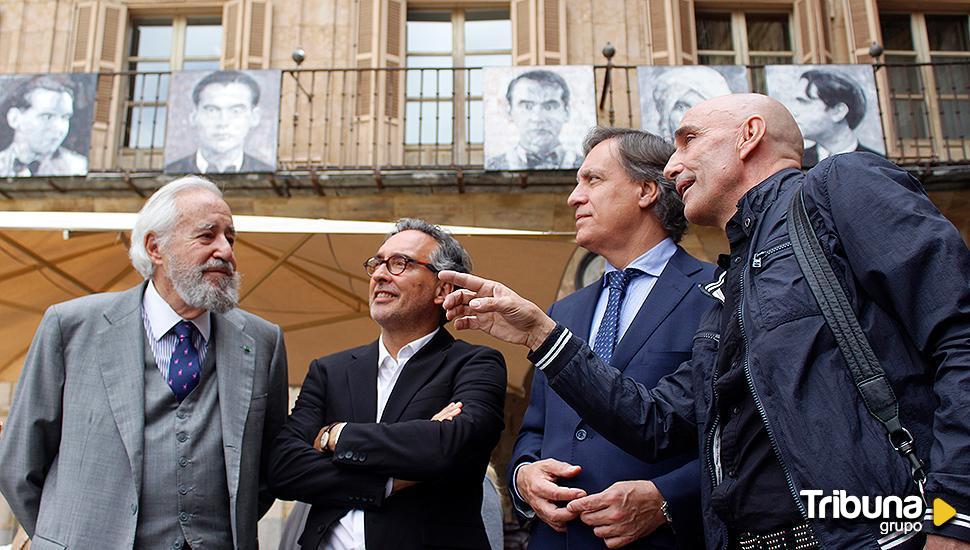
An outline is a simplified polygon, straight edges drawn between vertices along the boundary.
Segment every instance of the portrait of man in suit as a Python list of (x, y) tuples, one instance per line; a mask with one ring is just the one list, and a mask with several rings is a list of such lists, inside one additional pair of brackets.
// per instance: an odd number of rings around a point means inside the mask
[[(0, 127), (0, 138), (6, 138), (8, 145), (0, 153), (0, 177), (62, 176), (83, 175), (88, 171), (87, 146), (90, 140), (91, 118), (90, 104), (75, 118), (76, 99), (81, 91), (77, 87), (93, 81), (88, 75), (41, 75), (27, 78), (9, 95), (2, 108), (3, 123)], [(87, 135), (75, 140), (74, 146), (83, 146), (83, 151), (73, 151), (64, 144), (72, 130), (72, 120), (76, 125), (74, 133)]]
[[(165, 164), (164, 172), (181, 174), (190, 173), (202, 174), (215, 173), (274, 172), (274, 166), (262, 160), (247, 150), (247, 141), (251, 133), (259, 127), (263, 118), (261, 103), (263, 96), (260, 85), (253, 76), (241, 71), (216, 71), (206, 75), (195, 84), (191, 93), (192, 107), (187, 119), (190, 131), (195, 137), (197, 148), (194, 152)], [(177, 118), (171, 121), (177, 129), (182, 127)], [(275, 157), (275, 151), (271, 151), (268, 156)], [(168, 135), (174, 138), (172, 131)]]
[[(491, 136), (517, 135), (516, 142), (503, 152), (486, 155), (486, 170), (520, 170), (575, 169), (583, 162), (576, 145), (564, 144), (564, 128), (574, 115), (573, 104), (574, 92), (579, 86), (570, 84), (567, 78), (577, 72), (575, 67), (565, 67), (565, 74), (550, 69), (532, 69), (513, 76), (504, 90), (501, 111), (493, 117), (486, 116), (486, 148), (492, 149), (491, 144), (497, 141)], [(576, 118), (585, 118), (587, 105), (583, 101)], [(490, 69), (485, 75), (504, 74), (509, 69)], [(499, 120), (510, 122), (509, 126), (503, 130), (496, 128)]]
[(470, 257), (457, 240), (440, 228), (418, 219), (401, 219), (376, 253), (363, 264), (369, 279), (370, 316), (380, 328), (380, 337), (370, 344), (313, 360), (294, 408), (274, 446), (270, 468), (270, 484), (278, 497), (312, 504), (299, 542), (301, 547), (346, 550), (362, 548), (404, 550), (437, 547), (490, 548), (481, 514), (483, 480), (490, 454), (502, 431), (506, 378), (504, 358), (496, 350), (454, 339), (443, 326), (446, 322), (441, 304), (453, 286), (437, 281), (438, 270), (471, 271)]
[(37, 548), (216, 548), (257, 549), (257, 522), (273, 502), (264, 476), (270, 446), (285, 419), (287, 403), (286, 353), (281, 328), (237, 308), (239, 279), (233, 247), (235, 232), (231, 213), (217, 186), (199, 176), (190, 176), (173, 181), (152, 194), (139, 213), (131, 237), (130, 255), (133, 266), (146, 280), (124, 292), (89, 295), (49, 307), (30, 347), (0, 444), (0, 490)]
[[(810, 167), (834, 154), (857, 151), (883, 154), (881, 126), (875, 104), (874, 83), (871, 66), (818, 66), (807, 69), (797, 66), (772, 66), (765, 70), (769, 94), (783, 103), (793, 115), (804, 138), (803, 167)], [(866, 83), (873, 91), (867, 94)], [(862, 141), (867, 141), (872, 147), (865, 145)], [(799, 71), (792, 75), (792, 69)]]
[[(598, 127), (589, 132), (584, 145), (586, 155), (567, 203), (576, 211), (576, 244), (606, 259), (606, 273), (601, 279), (553, 304), (548, 315), (585, 339), (602, 359), (650, 387), (690, 357), (695, 328), (709, 304), (697, 287), (712, 278), (713, 267), (694, 258), (677, 245), (687, 228), (681, 197), (661, 173), (674, 148), (657, 136), (638, 130)], [(701, 546), (698, 466), (696, 453), (689, 453), (652, 465), (636, 459), (602, 437), (551, 389), (541, 371), (533, 377), (529, 403), (511, 458), (507, 477), (515, 510), (526, 518), (536, 517), (531, 526), (530, 549), (596, 548), (625, 546), (631, 548), (691, 548)], [(573, 500), (569, 510), (561, 504)]]

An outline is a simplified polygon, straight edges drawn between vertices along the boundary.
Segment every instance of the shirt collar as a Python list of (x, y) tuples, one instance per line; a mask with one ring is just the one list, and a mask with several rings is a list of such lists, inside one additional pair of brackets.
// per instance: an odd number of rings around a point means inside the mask
[[(556, 148), (542, 155), (532, 154), (535, 156), (540, 156), (544, 159), (552, 159), (552, 164), (558, 167), (561, 165), (565, 155), (565, 149), (560, 143)], [(514, 158), (518, 165), (524, 166), (528, 166), (528, 158), (530, 153), (518, 143), (513, 152)]]
[[(197, 149), (196, 154), (196, 164), (201, 173), (208, 173), (209, 165), (210, 163), (206, 160), (202, 154), (201, 149)], [(235, 172), (239, 172), (241, 170), (241, 166), (244, 160), (244, 154), (241, 149), (237, 155), (225, 168), (233, 168)], [(221, 170), (221, 172), (227, 172), (230, 170)]]
[[(149, 280), (142, 302), (152, 331), (152, 337), (157, 341), (166, 335), (175, 325), (183, 320), (161, 296), (151, 280)], [(209, 339), (211, 326), (211, 319), (210, 312), (206, 311), (203, 314), (189, 321), (193, 323), (199, 331), (206, 343)]]
[(439, 331), (441, 327), (437, 327), (434, 331), (411, 342), (402, 347), (398, 353), (397, 358), (392, 358), (383, 341), (383, 334), (379, 337), (378, 346), (379, 355), (378, 366), (382, 367), (387, 359), (394, 359), (394, 361), (399, 363), (408, 360), (420, 351)]
[[(671, 238), (667, 237), (643, 254), (632, 261), (625, 267), (638, 269), (651, 276), (655, 277), (659, 277), (671, 257), (676, 253), (677, 247)], [(619, 270), (607, 261), (605, 264), (605, 273)], [(604, 276), (602, 284), (607, 285), (606, 279)]]

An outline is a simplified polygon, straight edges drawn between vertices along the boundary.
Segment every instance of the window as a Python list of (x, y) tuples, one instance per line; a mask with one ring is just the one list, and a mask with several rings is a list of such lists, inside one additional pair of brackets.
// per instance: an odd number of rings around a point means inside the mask
[[(965, 15), (883, 14), (880, 18), (894, 118), (899, 139), (927, 139), (944, 140), (965, 138), (970, 120), (970, 65), (965, 63), (970, 60), (970, 18)], [(937, 65), (909, 65), (914, 63), (934, 63)]]
[[(695, 16), (698, 54), (698, 63), (706, 65), (731, 64), (754, 65), (779, 64), (790, 64), (794, 62), (794, 52), (792, 43), (790, 13), (766, 13), (737, 11), (731, 12), (706, 12), (698, 11)], [(751, 70), (751, 86), (754, 91), (765, 93), (764, 69), (759, 67)]]
[[(456, 140), (470, 144), (481, 144), (483, 140), (483, 66), (510, 66), (512, 62), (511, 24), (508, 9), (456, 9), (445, 11), (410, 10), (407, 17), (406, 38), (407, 59), (405, 143), (409, 145), (450, 145)], [(458, 66), (465, 70), (454, 70)]]
[(136, 149), (157, 149), (163, 147), (164, 142), (169, 79), (169, 72), (175, 70), (219, 70), (222, 38), (222, 28), (219, 18), (195, 18), (177, 17), (172, 19), (133, 20), (127, 68), (135, 74), (129, 74), (124, 143), (125, 147)]

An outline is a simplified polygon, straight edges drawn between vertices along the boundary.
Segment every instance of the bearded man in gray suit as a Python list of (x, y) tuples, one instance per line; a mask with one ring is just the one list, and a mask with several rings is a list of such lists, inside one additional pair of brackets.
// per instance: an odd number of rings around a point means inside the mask
[(281, 328), (237, 308), (239, 279), (233, 249), (235, 234), (231, 213), (218, 188), (206, 179), (191, 176), (168, 183), (153, 195), (138, 214), (129, 251), (134, 266), (147, 280), (126, 292), (91, 295), (49, 307), (30, 347), (0, 446), (0, 489), (32, 540), (33, 550), (77, 548), (257, 549), (257, 521), (273, 502), (264, 483), (268, 448), (285, 419), (287, 400), (285, 348)]

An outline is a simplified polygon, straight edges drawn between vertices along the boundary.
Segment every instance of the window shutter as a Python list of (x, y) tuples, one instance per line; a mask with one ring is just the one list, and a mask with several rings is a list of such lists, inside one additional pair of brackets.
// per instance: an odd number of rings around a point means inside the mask
[(538, 64), (536, 37), (536, 28), (537, 7), (535, 0), (512, 0), (511, 18), (513, 37), (513, 61), (515, 65), (534, 65)]
[(243, 37), (243, 0), (228, 0), (223, 7), (222, 21), (223, 33), (223, 41), (221, 65), (222, 69), (242, 69), (241, 48)]
[(385, 88), (384, 111), (386, 116), (393, 119), (399, 118), (403, 107), (404, 93), (402, 86), (402, 71), (393, 70), (404, 66), (404, 57), (405, 45), (404, 41), (406, 20), (406, 0), (388, 0), (388, 10), (385, 52), (385, 65), (389, 70), (385, 72), (386, 83)]
[[(101, 23), (95, 44), (97, 57), (94, 61), (94, 69), (100, 73), (119, 72), (123, 70), (125, 35), (125, 29), (127, 21), (126, 6), (117, 3), (101, 2), (99, 13)], [(112, 116), (118, 109), (117, 99), (120, 95), (120, 88), (122, 79), (109, 74), (103, 74), (98, 77), (94, 123), (107, 124), (117, 117)]]
[(357, 72), (356, 109), (357, 116), (369, 116), (373, 111), (373, 71), (364, 70), (377, 67), (378, 34), (375, 30), (375, 23), (380, 23), (378, 18), (381, 12), (380, 7), (382, 0), (359, 0), (358, 9), (356, 67), (361, 70)]
[(667, 65), (671, 64), (671, 54), (672, 46), (670, 42), (670, 38), (671, 34), (669, 26), (669, 20), (666, 0), (655, 0), (648, 3), (648, 21), (650, 50), (651, 50), (650, 56), (653, 64), (658, 65)]
[(695, 64), (697, 59), (696, 52), (695, 24), (693, 0), (678, 0), (678, 11), (679, 25), (677, 28), (679, 35), (677, 43), (680, 47), (679, 52), (680, 64)]
[(795, 18), (795, 23), (800, 49), (797, 59), (800, 63), (811, 64), (828, 63), (832, 61), (830, 46), (828, 40), (827, 26), (825, 21), (824, 8), (820, 0), (794, 0), (793, 6)]
[(73, 42), (70, 57), (70, 67), (72, 72), (89, 72), (93, 70), (91, 63), (93, 57), (94, 39), (96, 32), (98, 2), (79, 2), (76, 6), (74, 21), (72, 32)]
[(846, 19), (846, 28), (849, 47), (849, 58), (851, 63), (872, 63), (873, 59), (869, 54), (869, 49), (873, 41), (882, 44), (878, 20), (878, 11), (875, 0), (845, 0), (843, 5)]
[(541, 50), (540, 63), (547, 65), (566, 64), (566, 49), (565, 6), (563, 0), (539, 0), (538, 5), (539, 10), (538, 41)]
[(269, 68), (272, 22), (272, 2), (267, 0), (253, 1), (245, 3), (244, 40), (243, 44), (246, 52), (243, 68), (254, 69)]

